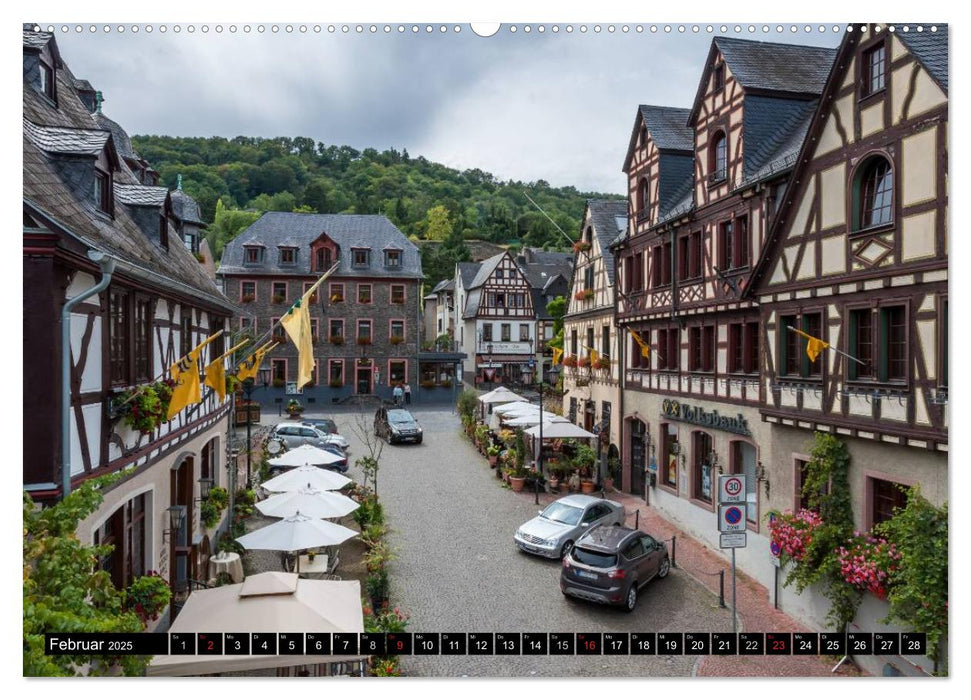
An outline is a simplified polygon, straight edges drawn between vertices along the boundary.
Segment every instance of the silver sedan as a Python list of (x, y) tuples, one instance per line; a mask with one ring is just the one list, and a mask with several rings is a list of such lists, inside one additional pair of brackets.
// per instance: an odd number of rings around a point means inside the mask
[(599, 525), (624, 525), (625, 513), (622, 505), (615, 501), (584, 495), (570, 495), (551, 503), (537, 516), (520, 527), (515, 534), (514, 541), (522, 551), (555, 559), (562, 559), (572, 548), (575, 541), (586, 532)]

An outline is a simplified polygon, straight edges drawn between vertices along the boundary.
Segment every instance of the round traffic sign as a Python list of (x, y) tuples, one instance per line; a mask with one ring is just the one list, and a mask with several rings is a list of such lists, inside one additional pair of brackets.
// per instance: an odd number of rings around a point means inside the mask
[(782, 550), (780, 545), (777, 542), (773, 541), (770, 544), (770, 551), (772, 555), (776, 557), (780, 556)]
[(742, 484), (741, 479), (733, 477), (725, 481), (725, 490), (728, 495), (732, 496), (736, 496), (742, 492)]
[(734, 506), (725, 510), (725, 521), (732, 525), (736, 525), (742, 520), (742, 512), (740, 508)]

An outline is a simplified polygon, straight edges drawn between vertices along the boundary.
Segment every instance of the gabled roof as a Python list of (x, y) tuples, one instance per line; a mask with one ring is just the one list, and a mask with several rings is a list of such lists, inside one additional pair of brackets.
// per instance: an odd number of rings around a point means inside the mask
[(53, 34), (41, 31), (36, 32), (29, 28), (34, 25), (28, 24), (23, 24), (23, 48), (33, 51), (42, 51), (49, 43), (58, 68), (64, 65)]
[[(948, 93), (948, 69), (949, 65), (948, 56), (948, 24), (922, 24), (923, 31), (918, 32), (912, 26), (908, 32), (900, 31), (895, 32), (895, 36), (903, 42), (946, 94)], [(937, 28), (936, 33), (930, 30), (931, 25)]]
[(755, 41), (719, 36), (713, 39), (688, 120), (688, 124), (693, 124), (701, 101), (705, 94), (716, 53), (721, 52), (733, 76), (747, 91), (786, 93), (790, 95), (819, 95), (822, 91), (836, 55), (836, 49), (821, 47)]
[(454, 279), (447, 279), (440, 282), (433, 288), (431, 293), (434, 295), (440, 292), (453, 291), (455, 287)]
[(623, 200), (605, 200), (589, 199), (587, 203), (594, 232), (599, 244), (603, 263), (607, 276), (609, 285), (613, 285), (615, 276), (614, 257), (609, 250), (610, 245), (627, 227), (627, 202)]
[(743, 124), (745, 144), (743, 170), (743, 181), (749, 182), (791, 166), (802, 144), (819, 101), (788, 100), (754, 95), (746, 96)]
[(481, 265), (479, 262), (459, 262), (457, 265), (458, 274), (464, 289), (468, 290), (470, 287)]
[(171, 191), (172, 201), (172, 211), (174, 216), (182, 222), (205, 226), (205, 222), (202, 221), (200, 212), (197, 201), (181, 189), (177, 189)]
[(92, 116), (102, 129), (111, 133), (117, 150), (120, 156), (138, 161), (139, 157), (134, 151), (130, 138), (127, 133), (118, 123), (99, 112), (95, 112)]
[(627, 173), (635, 149), (641, 125), (645, 124), (655, 145), (659, 150), (666, 150), (692, 152), (694, 148), (694, 131), (687, 126), (689, 109), (681, 108), (647, 105), (639, 105), (622, 171)]
[[(218, 274), (261, 274), (311, 275), (310, 245), (324, 233), (347, 254), (340, 254), (337, 276), (354, 277), (362, 276), (411, 279), (422, 277), (420, 254), (416, 246), (383, 215), (314, 214), (283, 212), (267, 212), (225, 246)], [(270, 256), (260, 265), (244, 265), (244, 246), (258, 244), (273, 248), (289, 241), (295, 242), (307, 254), (298, 254), (295, 265), (279, 266), (276, 256)], [(401, 265), (395, 268), (386, 268), (380, 255), (371, 255), (368, 268), (352, 266), (352, 257), (348, 252), (355, 247), (367, 247), (379, 250), (390, 244), (402, 248)], [(177, 189), (173, 194), (173, 208), (176, 206)]]
[(24, 134), (40, 149), (49, 153), (72, 155), (96, 155), (101, 153), (110, 137), (110, 133), (106, 131), (53, 126), (41, 126), (24, 118), (23, 123)]
[(469, 287), (470, 289), (482, 286), (488, 279), (503, 259), (509, 255), (506, 251), (482, 261), (476, 274)]
[(114, 192), (117, 200), (124, 204), (132, 206), (141, 206), (160, 207), (164, 205), (169, 193), (166, 188), (156, 186), (136, 185), (114, 184)]

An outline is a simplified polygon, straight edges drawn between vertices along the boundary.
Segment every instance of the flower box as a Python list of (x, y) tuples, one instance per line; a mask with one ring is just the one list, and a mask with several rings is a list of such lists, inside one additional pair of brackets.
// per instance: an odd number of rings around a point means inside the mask
[(240, 300), (241, 303), (249, 303), (253, 302), (256, 298), (254, 294), (246, 294), (241, 297)]
[(589, 357), (581, 357), (577, 359), (576, 366), (580, 368), (585, 368), (590, 367), (591, 363)]
[(590, 289), (583, 289), (585, 290), (580, 290), (575, 293), (574, 298), (579, 301), (585, 301), (593, 299), (595, 294), (594, 290)]
[(404, 337), (396, 335), (390, 336), (389, 341), (392, 345), (401, 345), (404, 341)]
[(895, 572), (899, 569), (900, 555), (893, 543), (873, 535), (856, 532), (853, 539), (844, 546), (839, 547), (837, 554), (840, 566), (840, 572), (846, 582), (863, 592), (869, 592), (881, 599), (886, 599), (888, 586)]
[(610, 360), (605, 358), (601, 357), (592, 363), (592, 367), (597, 370), (606, 370), (610, 369)]
[(329, 338), (329, 342), (334, 345), (344, 345), (344, 336), (340, 335), (331, 335)]
[(576, 367), (578, 362), (578, 358), (574, 355), (569, 355), (563, 359), (563, 365), (566, 367)]
[(590, 250), (592, 246), (590, 243), (582, 240), (573, 243), (573, 249), (574, 253), (586, 252)]
[(357, 345), (364, 346), (373, 344), (369, 337), (357, 337)]
[(284, 296), (277, 294), (276, 294), (272, 296), (272, 303), (277, 304), (281, 304), (285, 303), (286, 300)]

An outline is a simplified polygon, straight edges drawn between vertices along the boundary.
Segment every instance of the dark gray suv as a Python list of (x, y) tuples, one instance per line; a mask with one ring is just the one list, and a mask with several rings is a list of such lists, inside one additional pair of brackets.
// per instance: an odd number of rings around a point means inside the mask
[(620, 606), (628, 612), (635, 608), (639, 589), (655, 577), (664, 578), (670, 570), (670, 562), (665, 544), (643, 532), (620, 526), (599, 526), (589, 531), (577, 540), (573, 548), (562, 561), (560, 584), (562, 594), (595, 602)]

